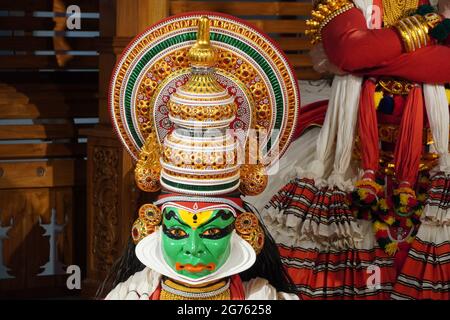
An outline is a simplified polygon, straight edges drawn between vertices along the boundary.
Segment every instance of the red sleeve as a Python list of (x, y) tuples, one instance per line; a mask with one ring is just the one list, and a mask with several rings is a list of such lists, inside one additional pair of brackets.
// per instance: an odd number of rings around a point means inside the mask
[(331, 62), (344, 71), (351, 72), (358, 70), (377, 66), (400, 55), (403, 51), (402, 42), (396, 31), (391, 28), (379, 29), (371, 30), (367, 28), (367, 23), (363, 15), (359, 9), (354, 8), (333, 19), (322, 31), (323, 46)]
[(450, 47), (435, 45), (418, 50), (412, 53), (403, 54), (382, 64), (377, 67), (365, 70), (360, 70), (355, 74), (374, 76), (394, 76), (404, 78), (414, 82), (431, 83), (439, 83), (441, 84), (450, 83)]
[(322, 35), (324, 48), (331, 62), (346, 72), (360, 75), (375, 76), (396, 76), (418, 82), (439, 83), (450, 83), (450, 48), (443, 46), (430, 46), (411, 53), (403, 53), (402, 41), (396, 31), (392, 28), (369, 30), (364, 17), (359, 9), (354, 8), (334, 18), (324, 29)]

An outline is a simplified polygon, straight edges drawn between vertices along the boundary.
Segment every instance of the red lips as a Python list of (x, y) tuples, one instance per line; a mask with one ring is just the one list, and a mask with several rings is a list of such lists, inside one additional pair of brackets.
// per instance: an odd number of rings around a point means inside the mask
[(175, 267), (177, 271), (183, 270), (187, 270), (188, 272), (195, 273), (202, 272), (200, 271), (207, 270), (211, 271), (215, 270), (216, 266), (215, 263), (211, 263), (205, 264), (200, 263), (195, 265), (189, 264), (182, 264), (178, 262), (176, 262)]

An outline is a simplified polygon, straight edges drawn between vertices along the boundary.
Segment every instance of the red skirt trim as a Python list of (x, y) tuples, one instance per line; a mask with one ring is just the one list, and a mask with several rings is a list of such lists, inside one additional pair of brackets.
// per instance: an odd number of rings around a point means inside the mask
[(394, 292), (391, 296), (396, 299), (422, 299), (445, 300), (450, 300), (450, 240), (439, 245), (416, 238), (413, 242), (407, 258), (400, 274), (394, 287)]
[[(292, 279), (300, 297), (304, 299), (349, 299), (353, 300), (362, 299), (389, 299), (395, 279), (396, 274), (393, 259), (387, 256), (381, 249), (363, 250), (349, 249), (344, 251), (328, 252), (322, 252), (317, 249), (288, 248), (280, 245), (279, 248), (283, 263)], [(372, 283), (369, 278), (374, 273), (367, 268), (375, 265), (380, 273), (380, 282), (378, 287), (371, 288), (367, 285)]]

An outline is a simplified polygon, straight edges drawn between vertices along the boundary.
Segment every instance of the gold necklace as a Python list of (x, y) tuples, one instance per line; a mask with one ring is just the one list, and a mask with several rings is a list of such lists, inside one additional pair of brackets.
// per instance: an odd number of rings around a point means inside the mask
[(162, 288), (160, 294), (160, 300), (230, 300), (231, 295), (230, 290), (230, 281), (223, 280), (207, 286), (203, 287), (192, 287), (181, 284), (173, 281), (169, 279), (165, 279), (162, 283)]
[(418, 7), (419, 0), (383, 0), (383, 16), (384, 26), (387, 27), (394, 25), (398, 20), (408, 15)]

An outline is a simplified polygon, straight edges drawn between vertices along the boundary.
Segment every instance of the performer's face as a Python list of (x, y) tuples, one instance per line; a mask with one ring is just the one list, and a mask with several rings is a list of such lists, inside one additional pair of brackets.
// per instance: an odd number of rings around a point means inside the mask
[(200, 278), (213, 272), (222, 266), (228, 258), (230, 253), (230, 241), (235, 219), (232, 212), (226, 209), (221, 209), (209, 210), (193, 213), (183, 209), (172, 207), (166, 207), (163, 211), (163, 218), (162, 227), (163, 233), (162, 242), (163, 254), (166, 261), (177, 273), (193, 278)]

